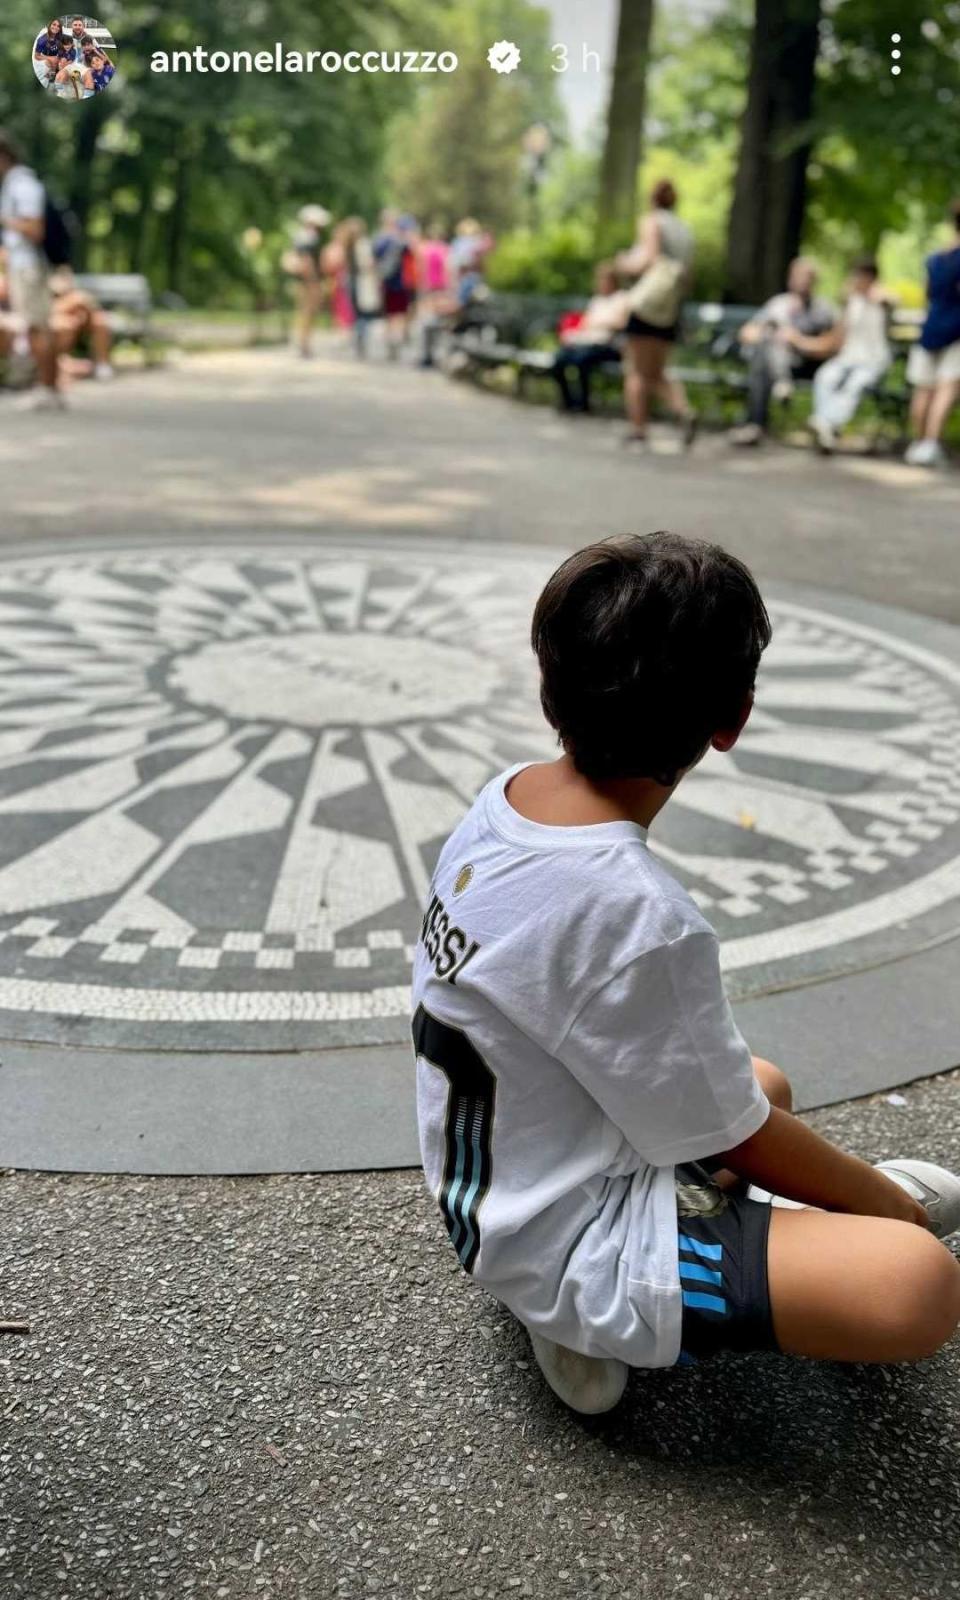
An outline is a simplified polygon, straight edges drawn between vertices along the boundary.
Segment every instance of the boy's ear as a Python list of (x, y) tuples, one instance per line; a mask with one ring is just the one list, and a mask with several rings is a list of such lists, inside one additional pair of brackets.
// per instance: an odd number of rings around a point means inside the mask
[(754, 691), (750, 690), (743, 703), (739, 717), (735, 725), (729, 729), (719, 730), (713, 737), (711, 741), (712, 748), (722, 753), (729, 752), (736, 744), (750, 716), (754, 702)]

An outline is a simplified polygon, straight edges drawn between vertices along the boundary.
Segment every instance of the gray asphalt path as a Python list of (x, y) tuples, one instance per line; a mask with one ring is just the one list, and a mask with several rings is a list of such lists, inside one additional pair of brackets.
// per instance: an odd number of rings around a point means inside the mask
[[(21, 415), (0, 395), (0, 483), (4, 509), (0, 538), (193, 535), (240, 531), (397, 532), (530, 541), (567, 549), (612, 532), (666, 527), (718, 539), (753, 564), (759, 576), (810, 583), (960, 621), (960, 474), (926, 474), (892, 459), (842, 458), (825, 463), (806, 451), (773, 447), (737, 453), (719, 436), (703, 435), (690, 458), (678, 458), (670, 429), (660, 429), (647, 456), (623, 450), (616, 421), (561, 418), (545, 407), (520, 405), (440, 376), (381, 364), (359, 366), (333, 344), (312, 362), (297, 361), (285, 352), (251, 351), (187, 357), (163, 370), (125, 376), (112, 385), (79, 385), (65, 416)], [(39, 441), (77, 463), (77, 472), (37, 473)]]
[[(30, 1317), (32, 1336), (0, 1339), (0, 1587), (23, 1600), (152, 1600), (194, 1593), (234, 1600), (262, 1597), (466, 1596), (481, 1600), (594, 1596), (750, 1600), (949, 1600), (960, 1588), (958, 1448), (960, 1345), (915, 1369), (843, 1368), (776, 1358), (726, 1358), (692, 1369), (636, 1376), (619, 1411), (587, 1425), (563, 1410), (543, 1386), (519, 1327), (460, 1273), (433, 1205), (415, 1173), (251, 1180), (110, 1179), (7, 1174), (0, 1182), (0, 1315)], [(960, 1163), (960, 1080), (931, 1080), (905, 1092), (903, 1105), (864, 1101), (814, 1116), (815, 1125), (873, 1159), (915, 1151)]]
[[(0, 1336), (0, 1593), (33, 1600), (158, 1600), (195, 1593), (231, 1600), (271, 1596), (621, 1597), (757, 1600), (948, 1600), (960, 1591), (957, 1348), (914, 1370), (845, 1369), (762, 1357), (637, 1378), (617, 1414), (587, 1426), (563, 1412), (542, 1386), (518, 1327), (463, 1277), (415, 1172), (302, 1178), (172, 1180), (8, 1174), (0, 1178), (0, 1318), (30, 1317), (30, 1337)], [(573, 544), (620, 528), (668, 525), (721, 538), (768, 576), (806, 580), (957, 621), (960, 611), (957, 480), (921, 478), (894, 462), (819, 462), (793, 451), (732, 458), (721, 440), (706, 439), (688, 463), (674, 459), (665, 433), (648, 458), (624, 458), (608, 423), (574, 425), (419, 373), (355, 368), (334, 355), (300, 367), (284, 355), (211, 357), (83, 393), (64, 419), (3, 414), (0, 462), (4, 538), (169, 536), (297, 529), (371, 529)], [(858, 1102), (815, 1115), (815, 1124), (872, 1159), (912, 1152), (960, 1165), (960, 1081), (949, 1077), (905, 1090), (904, 1103)], [(77, 469), (40, 477), (35, 470), (39, 442), (75, 460)]]

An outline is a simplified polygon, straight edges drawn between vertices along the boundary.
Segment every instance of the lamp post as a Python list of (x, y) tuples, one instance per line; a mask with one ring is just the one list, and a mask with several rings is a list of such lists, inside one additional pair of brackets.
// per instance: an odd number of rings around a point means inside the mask
[(531, 227), (536, 228), (540, 221), (540, 196), (553, 144), (553, 136), (545, 123), (538, 122), (531, 125), (522, 136), (523, 164), (530, 207)]

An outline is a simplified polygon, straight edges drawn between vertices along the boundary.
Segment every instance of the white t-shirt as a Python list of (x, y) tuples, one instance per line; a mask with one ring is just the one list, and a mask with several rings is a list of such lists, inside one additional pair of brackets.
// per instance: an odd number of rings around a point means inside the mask
[(844, 338), (839, 354), (844, 363), (873, 368), (884, 367), (890, 363), (891, 353), (887, 335), (887, 307), (881, 302), (856, 293), (850, 296), (844, 311)]
[(518, 766), (489, 783), (442, 850), (415, 954), (413, 989), (420, 1141), (425, 1174), (464, 1267), (528, 1326), (571, 1348), (648, 1367), (673, 1365), (679, 1352), (681, 1317), (674, 1165), (719, 1154), (759, 1131), (770, 1112), (722, 988), (717, 938), (686, 892), (647, 850), (645, 829), (628, 821), (577, 827), (550, 827), (522, 818), (504, 793)]
[[(32, 170), (20, 164), (11, 168), (4, 178), (0, 190), (0, 216), (25, 220), (43, 218), (45, 211), (45, 197), (43, 185)], [(15, 229), (3, 227), (2, 241), (10, 269), (22, 271), (43, 266), (44, 258), (40, 248)]]

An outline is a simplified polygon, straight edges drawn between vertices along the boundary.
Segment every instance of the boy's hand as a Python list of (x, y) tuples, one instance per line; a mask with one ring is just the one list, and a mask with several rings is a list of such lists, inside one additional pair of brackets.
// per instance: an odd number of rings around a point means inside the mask
[(819, 1209), (903, 1220), (927, 1228), (931, 1225), (926, 1211), (915, 1199), (883, 1173), (857, 1157), (839, 1149), (789, 1113), (774, 1107), (762, 1129), (724, 1156), (724, 1164), (740, 1176), (770, 1192)]
[(930, 1217), (924, 1207), (903, 1188), (872, 1167), (878, 1178), (885, 1178), (885, 1188), (893, 1193), (883, 1193), (883, 1202), (888, 1202), (890, 1209), (881, 1211), (879, 1210), (869, 1213), (890, 1217), (896, 1220), (902, 1220), (929, 1229), (931, 1225)]

